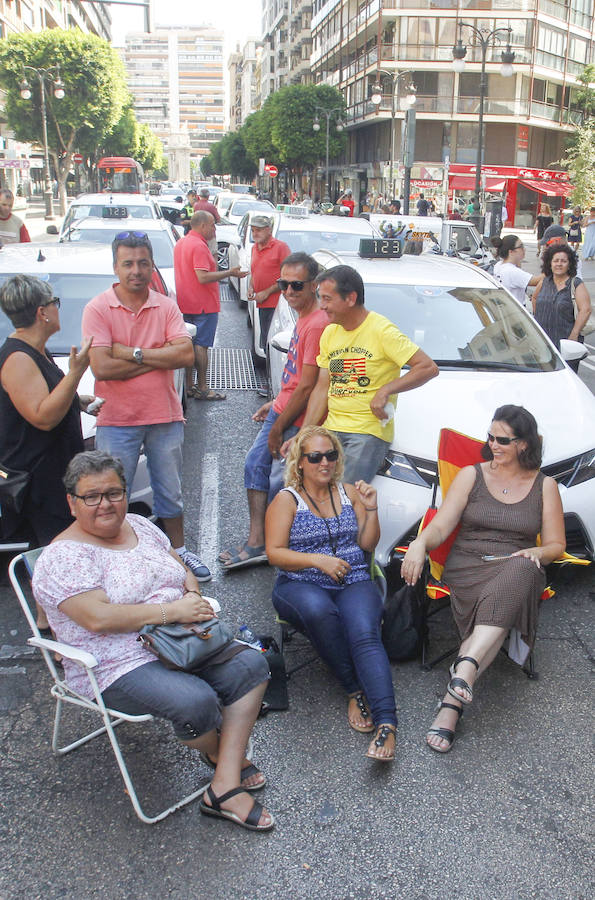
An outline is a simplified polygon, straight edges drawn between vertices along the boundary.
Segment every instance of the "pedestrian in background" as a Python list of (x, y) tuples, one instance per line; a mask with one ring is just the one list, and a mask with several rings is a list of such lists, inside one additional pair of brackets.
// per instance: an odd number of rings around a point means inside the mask
[(574, 251), (578, 252), (582, 239), (582, 212), (580, 206), (575, 206), (569, 220), (568, 238), (568, 242), (570, 246)]
[(31, 239), (27, 229), (23, 222), (19, 217), (12, 213), (14, 202), (14, 195), (9, 189), (5, 188), (0, 190), (0, 244), (30, 242)]
[(419, 216), (428, 216), (430, 205), (426, 199), (423, 193), (421, 193), (417, 202), (417, 211)]
[(537, 236), (537, 256), (541, 256), (542, 248), (540, 242), (547, 228), (553, 224), (553, 218), (550, 207), (547, 203), (542, 203), (538, 214), (535, 221), (534, 230)]
[(583, 248), (583, 258), (586, 260), (590, 260), (595, 259), (595, 206), (591, 206), (589, 213), (584, 217), (585, 234)]
[(251, 288), (248, 293), (248, 298), (254, 300), (258, 310), (260, 329), (260, 346), (263, 351), (266, 347), (270, 324), (281, 293), (278, 284), (282, 262), (291, 252), (287, 244), (273, 237), (272, 233), (273, 219), (264, 215), (255, 215), (250, 221), (253, 244), (251, 259)]
[(494, 267), (494, 275), (507, 290), (523, 305), (525, 304), (527, 287), (540, 285), (544, 274), (532, 275), (521, 268), (521, 264), (525, 256), (525, 248), (519, 237), (515, 235), (508, 235), (503, 238), (492, 237), (492, 244), (498, 251), (498, 260)]

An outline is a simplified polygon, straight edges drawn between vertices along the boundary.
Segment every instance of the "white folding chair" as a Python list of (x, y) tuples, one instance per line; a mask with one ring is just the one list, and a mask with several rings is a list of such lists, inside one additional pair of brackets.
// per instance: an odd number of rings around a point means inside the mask
[[(63, 643), (44, 638), (40, 634), (30, 604), (23, 587), (23, 575), (30, 580), (36, 562), (43, 548), (19, 554), (11, 562), (9, 568), (10, 580), (32, 632), (33, 636), (27, 642), (41, 651), (53, 680), (51, 693), (56, 701), (56, 706), (52, 742), (52, 749), (55, 755), (64, 755), (105, 732), (108, 736), (129, 796), (138, 817), (147, 824), (154, 824), (201, 796), (208, 786), (208, 782), (203, 786), (156, 815), (147, 817), (141, 806), (115, 733), (115, 728), (124, 722), (139, 723), (153, 720), (153, 715), (131, 715), (107, 708), (104, 703), (93, 670), (98, 665), (94, 655)], [(62, 747), (59, 746), (59, 732), (63, 704), (71, 704), (93, 712), (103, 720), (103, 726)], [(73, 661), (84, 669), (94, 694), (94, 700), (77, 693), (68, 686), (54, 660), (54, 653)]]

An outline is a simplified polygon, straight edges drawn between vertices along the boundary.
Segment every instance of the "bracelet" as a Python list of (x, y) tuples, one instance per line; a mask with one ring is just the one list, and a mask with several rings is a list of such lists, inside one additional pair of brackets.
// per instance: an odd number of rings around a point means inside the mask
[(162, 603), (158, 603), (159, 607), (161, 611), (162, 621), (162, 625), (166, 625), (167, 621), (164, 607)]
[(186, 593), (194, 593), (202, 599), (203, 597), (202, 592), (201, 594), (200, 590), (195, 590), (194, 589), (186, 591)]
[(370, 508), (364, 506), (364, 509), (369, 512), (378, 510), (378, 506), (377, 506)]

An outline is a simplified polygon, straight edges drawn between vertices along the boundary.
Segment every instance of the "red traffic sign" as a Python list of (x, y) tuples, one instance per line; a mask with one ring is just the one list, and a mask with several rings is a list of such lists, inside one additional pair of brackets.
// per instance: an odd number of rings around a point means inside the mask
[(83, 158), (82, 154), (78, 153), (74, 153), (72, 158), (75, 163), (79, 164), (83, 162)]
[(274, 165), (265, 165), (265, 171), (271, 178), (277, 177), (278, 173), (278, 168)]

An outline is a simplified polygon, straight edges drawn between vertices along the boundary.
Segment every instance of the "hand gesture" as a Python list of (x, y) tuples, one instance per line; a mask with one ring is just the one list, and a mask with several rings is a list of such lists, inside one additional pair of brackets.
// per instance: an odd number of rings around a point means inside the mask
[(273, 401), (271, 400), (262, 405), (251, 417), (253, 421), (258, 422), (264, 422), (271, 407), (272, 407)]
[(196, 592), (187, 592), (179, 600), (175, 601), (165, 608), (168, 613), (167, 619), (184, 624), (206, 621), (215, 615), (208, 601)]
[(279, 451), (281, 456), (286, 459), (291, 449), (291, 447), (295, 439), (294, 436), (286, 441), (282, 444)]
[(229, 269), (226, 273), (226, 278), (228, 275), (235, 278), (243, 279), (250, 273), (247, 271), (243, 271), (239, 265)]
[(93, 338), (92, 336), (84, 340), (79, 351), (72, 345), (69, 356), (69, 372), (73, 373), (79, 381), (89, 364), (89, 351), (92, 344)]
[(378, 506), (376, 489), (362, 480), (359, 480), (355, 482), (354, 486), (357, 492), (358, 497), (366, 509), (371, 510)]
[(320, 571), (329, 576), (338, 584), (342, 584), (345, 577), (351, 569), (350, 563), (340, 558), (327, 556), (322, 554), (317, 554), (317, 559), (316, 566)]

